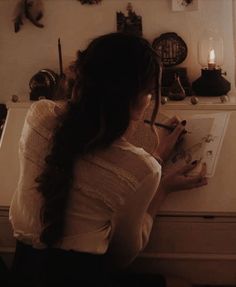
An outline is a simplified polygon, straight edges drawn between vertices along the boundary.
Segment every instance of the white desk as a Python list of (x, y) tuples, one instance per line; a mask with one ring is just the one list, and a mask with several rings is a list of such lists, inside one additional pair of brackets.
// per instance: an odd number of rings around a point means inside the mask
[(11, 199), (17, 185), (19, 174), (18, 148), (19, 140), (25, 117), (28, 109), (31, 104), (30, 102), (20, 103), (16, 103), (8, 102), (7, 105), (8, 111), (7, 116), (2, 135), (0, 142), (0, 210), (0, 255), (5, 259), (7, 263), (10, 263), (14, 249), (15, 241), (12, 235), (12, 230), (8, 218), (8, 212)]
[[(170, 195), (163, 205), (155, 223), (148, 246), (131, 267), (137, 270), (144, 270), (151, 272), (173, 274), (185, 276), (195, 283), (216, 284), (236, 284), (236, 174), (235, 170), (236, 162), (236, 99), (232, 96), (229, 102), (222, 104), (218, 98), (200, 98), (200, 103), (194, 106), (190, 103), (189, 99), (179, 102), (170, 102), (161, 107), (163, 111), (184, 116), (189, 113), (224, 111), (231, 111), (231, 116), (214, 178), (210, 180), (208, 186), (195, 190), (181, 192)], [(14, 242), (8, 220), (8, 207), (17, 182), (17, 176), (11, 176), (18, 172), (17, 150), (20, 131), (23, 124), (25, 115), (30, 103), (18, 103), (8, 105), (9, 109), (4, 134), (0, 146), (0, 158), (2, 158), (0, 180), (6, 182), (1, 186), (0, 201), (0, 249), (1, 255), (14, 251)]]
[(210, 179), (208, 185), (195, 190), (183, 191), (170, 194), (164, 203), (154, 225), (149, 244), (141, 255), (132, 265), (132, 269), (141, 270), (152, 272), (180, 275), (189, 279), (194, 283), (203, 284), (232, 284), (236, 285), (236, 103), (233, 96), (229, 102), (225, 103), (221, 103), (219, 99), (211, 98), (200, 98), (200, 103), (196, 105), (192, 105), (189, 99), (179, 102), (169, 102), (162, 107), (162, 111), (171, 115), (177, 114), (183, 118), (187, 115), (194, 113), (212, 113), (222, 111), (229, 111), (231, 114), (214, 177)]

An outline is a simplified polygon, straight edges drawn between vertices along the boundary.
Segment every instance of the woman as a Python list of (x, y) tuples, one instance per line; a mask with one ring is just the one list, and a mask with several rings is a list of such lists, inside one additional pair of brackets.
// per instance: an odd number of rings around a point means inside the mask
[[(39, 283), (43, 286), (50, 283), (61, 286), (68, 286), (74, 280), (83, 286), (89, 286), (95, 275), (99, 286), (123, 286), (128, 281), (130, 286), (136, 286), (135, 277), (123, 280), (122, 273), (117, 277), (114, 272), (128, 266), (146, 245), (152, 228), (153, 220), (163, 199), (168, 191), (195, 187), (207, 184), (203, 173), (193, 177), (184, 176), (197, 165), (197, 162), (171, 171), (161, 179), (161, 165), (168, 157), (176, 143), (185, 134), (184, 123), (175, 123), (176, 127), (173, 132), (161, 139), (161, 143), (151, 155), (129, 143), (126, 137), (135, 122), (141, 119), (144, 112), (153, 97), (156, 102), (152, 117), (153, 124), (158, 110), (160, 98), (158, 80), (161, 76), (161, 66), (157, 55), (145, 39), (121, 33), (112, 33), (95, 38), (83, 52), (79, 52), (75, 65), (75, 81), (72, 93), (72, 100), (66, 104), (43, 100), (32, 105), (27, 115), (20, 142), (20, 154), (21, 172), (18, 187), (11, 204), (10, 217), (17, 243), (16, 256), (13, 266), (13, 272), (16, 276)], [(154, 275), (154, 281), (164, 287), (164, 279)], [(149, 283), (146, 278), (142, 286), (153, 286)]]

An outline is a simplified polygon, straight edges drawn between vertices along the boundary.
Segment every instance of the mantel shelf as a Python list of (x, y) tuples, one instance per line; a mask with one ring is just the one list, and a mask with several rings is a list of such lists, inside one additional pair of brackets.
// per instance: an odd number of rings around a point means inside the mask
[[(166, 110), (236, 110), (236, 91), (228, 95), (228, 101), (224, 103), (221, 102), (220, 97), (198, 97), (199, 102), (195, 105), (194, 106), (191, 102), (191, 97), (187, 97), (183, 100), (179, 101), (173, 101), (169, 100), (166, 104), (162, 105), (161, 104), (161, 109)], [(29, 108), (32, 103), (34, 103), (34, 101), (24, 101), (14, 102), (10, 101), (6, 103), (8, 109), (9, 108)]]
[(236, 110), (236, 93), (231, 93), (233, 94), (228, 95), (228, 101), (223, 103), (221, 102), (220, 97), (198, 97), (199, 102), (195, 105), (191, 103), (191, 97), (187, 97), (183, 100), (179, 101), (169, 101), (165, 104), (161, 106), (161, 109), (166, 110)]

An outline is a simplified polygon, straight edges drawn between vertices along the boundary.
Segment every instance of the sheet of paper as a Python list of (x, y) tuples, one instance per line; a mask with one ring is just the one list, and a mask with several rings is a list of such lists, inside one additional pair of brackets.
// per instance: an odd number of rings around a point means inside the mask
[[(199, 160), (201, 163), (205, 162), (207, 166), (207, 177), (212, 177), (214, 174), (221, 148), (230, 115), (230, 112), (218, 112), (220, 113), (208, 114), (196, 114), (186, 118), (187, 121), (186, 130), (190, 132), (186, 134), (182, 143), (177, 146), (166, 165), (167, 168), (174, 164), (183, 164), (190, 163), (195, 160)], [(138, 125), (134, 133), (130, 138), (131, 143), (143, 148), (151, 154), (157, 145), (156, 135), (151, 130), (149, 125), (141, 122)], [(158, 122), (165, 122), (168, 117), (165, 113), (158, 116)], [(192, 173), (195, 174), (202, 168), (200, 163)]]
[[(207, 168), (207, 172), (206, 176), (211, 177), (214, 175), (216, 166), (220, 152), (225, 133), (227, 126), (229, 118), (229, 113), (220, 112), (222, 113), (208, 114), (204, 114), (194, 115), (188, 118), (186, 118), (187, 122), (186, 128), (190, 133), (186, 135), (182, 143), (179, 145), (177, 147), (171, 156), (170, 160), (168, 163), (169, 165), (176, 162), (181, 163), (190, 163), (195, 160), (206, 163)], [(196, 168), (191, 174), (196, 174), (202, 168), (200, 163)]]

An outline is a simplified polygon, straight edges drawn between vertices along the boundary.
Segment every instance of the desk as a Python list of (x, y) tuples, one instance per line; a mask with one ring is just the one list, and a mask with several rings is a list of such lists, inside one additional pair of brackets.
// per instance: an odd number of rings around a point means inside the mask
[(131, 269), (142, 270), (149, 272), (163, 273), (183, 276), (189, 279), (194, 283), (199, 284), (236, 284), (236, 107), (234, 98), (229, 102), (222, 104), (219, 99), (211, 98), (202, 98), (199, 105), (192, 105), (188, 99), (180, 102), (171, 102), (161, 107), (161, 111), (170, 115), (178, 115), (183, 118), (189, 114), (198, 113), (213, 113), (223, 111), (229, 111), (231, 115), (223, 143), (215, 174), (213, 178), (209, 179), (208, 185), (197, 189), (172, 193), (166, 199), (155, 221), (148, 245), (139, 257), (133, 264)]
[[(189, 279), (194, 283), (205, 284), (236, 284), (236, 174), (235, 170), (236, 160), (236, 99), (232, 96), (229, 102), (222, 104), (218, 98), (201, 98), (200, 103), (194, 106), (190, 103), (189, 99), (179, 102), (170, 102), (161, 107), (162, 111), (171, 114), (178, 114), (183, 117), (190, 113), (204, 113), (220, 111), (231, 111), (230, 120), (223, 144), (215, 175), (209, 182), (208, 186), (189, 191), (183, 191), (171, 194), (164, 203), (161, 210), (156, 219), (150, 238), (149, 244), (132, 265), (131, 269), (167, 274), (180, 275)], [(12, 173), (17, 174), (19, 168), (17, 159), (18, 141), (24, 118), (30, 103), (17, 103), (8, 105), (8, 116), (3, 136), (0, 145), (0, 157), (8, 166), (0, 169), (0, 180), (6, 182), (1, 186), (0, 207), (0, 255), (12, 254), (14, 250), (14, 242), (10, 225), (8, 221), (8, 207), (17, 182), (17, 175), (13, 177)], [(9, 176), (9, 169), (12, 174)]]
[(31, 104), (30, 102), (17, 103), (9, 102), (7, 105), (8, 112), (4, 127), (0, 141), (0, 200), (0, 254), (5, 260), (9, 264), (10, 264), (14, 250), (15, 245), (15, 241), (12, 234), (12, 229), (8, 219), (8, 215), (9, 207), (11, 200), (13, 194), (17, 185), (18, 180), (19, 176), (19, 171), (18, 150), (19, 140), (27, 111)]

